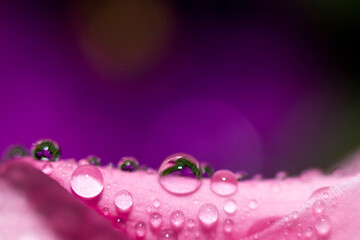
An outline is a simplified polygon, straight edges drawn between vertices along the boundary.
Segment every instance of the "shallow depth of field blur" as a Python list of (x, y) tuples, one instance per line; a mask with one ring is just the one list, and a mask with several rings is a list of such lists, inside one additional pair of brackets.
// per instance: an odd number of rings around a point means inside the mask
[(118, 161), (122, 156), (135, 156), (140, 162), (156, 169), (165, 157), (176, 152), (184, 152), (192, 155), (202, 162), (208, 162), (217, 169), (245, 170), (251, 175), (259, 172), (272, 177), (277, 170), (285, 170), (292, 174), (296, 174), (309, 167), (327, 168), (360, 147), (360, 63), (359, 58), (360, 2), (349, 0), (327, 1), (323, 0), (301, 1), (180, 0), (176, 1), (147, 0), (63, 1), (35, 0), (31, 1), (9, 0), (0, 2), (0, 151), (4, 152), (9, 145), (16, 143), (30, 147), (31, 143), (43, 138), (55, 139), (62, 148), (62, 157), (78, 159), (93, 154), (98, 155), (104, 164)]

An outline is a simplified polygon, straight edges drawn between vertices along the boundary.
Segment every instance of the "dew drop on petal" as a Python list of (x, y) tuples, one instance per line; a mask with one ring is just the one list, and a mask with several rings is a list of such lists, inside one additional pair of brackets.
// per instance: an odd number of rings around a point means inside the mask
[(159, 208), (161, 204), (159, 200), (157, 199), (155, 199), (153, 203), (153, 205), (155, 208)]
[(208, 164), (206, 163), (202, 163), (201, 166), (202, 177), (205, 178), (211, 178), (213, 176), (214, 172), (213, 168)]
[(78, 163), (80, 167), (81, 166), (84, 165), (88, 165), (89, 163), (90, 162), (86, 159), (80, 159)]
[(118, 192), (117, 191), (115, 198), (114, 203), (117, 210), (121, 213), (129, 213), (133, 205), (133, 199), (131, 193), (126, 190), (122, 190)]
[(43, 164), (42, 168), (42, 172), (48, 175), (49, 175), (54, 171), (54, 167), (51, 163), (47, 162)]
[(216, 223), (218, 220), (218, 211), (217, 207), (213, 204), (208, 203), (203, 205), (202, 205), (199, 210), (198, 215), (200, 221), (203, 225), (205, 227), (211, 227), (216, 224)]
[(251, 210), (256, 210), (258, 207), (258, 203), (255, 199), (252, 199), (252, 201), (251, 199), (249, 203), (248, 206)]
[(162, 217), (160, 213), (156, 212), (152, 213), (151, 213), (149, 217), (149, 222), (151, 227), (155, 229), (159, 228), (162, 224)]
[(98, 157), (93, 155), (90, 156), (89, 157), (88, 155), (87, 160), (90, 165), (99, 166), (100, 166), (100, 161), (102, 160)]
[(215, 173), (211, 179), (211, 187), (212, 191), (218, 195), (223, 196), (228, 196), (234, 194), (237, 190), (237, 183), (238, 185), (237, 179), (234, 174), (230, 171), (226, 170), (220, 170), (216, 172)]
[(193, 219), (189, 219), (188, 218), (187, 223), (186, 225), (189, 230), (193, 230), (194, 229), (196, 224), (194, 220)]
[(248, 173), (244, 171), (237, 171), (236, 170), (235, 175), (237, 179), (237, 181), (243, 181), (248, 179)]
[(158, 237), (158, 240), (176, 240), (178, 239), (177, 235), (173, 230), (169, 229), (163, 229), (165, 230), (161, 230)]
[(59, 160), (61, 153), (59, 146), (56, 142), (48, 139), (43, 139), (33, 144), (32, 148), (32, 152), (34, 159), (44, 161), (55, 161)]
[(176, 229), (181, 229), (184, 225), (185, 220), (185, 216), (183, 212), (179, 210), (172, 212), (170, 218), (171, 226)]
[(314, 202), (313, 207), (313, 212), (316, 214), (321, 214), (323, 213), (325, 209), (325, 205), (324, 201), (320, 200), (318, 200)]
[(139, 164), (137, 160), (133, 157), (127, 156), (128, 157), (123, 157), (119, 162), (118, 164), (118, 168), (123, 171), (132, 172), (137, 171), (138, 169)]
[(280, 171), (276, 173), (275, 178), (275, 179), (279, 180), (283, 180), (286, 179), (287, 175), (288, 175), (286, 171)]
[(233, 226), (234, 224), (232, 220), (230, 219), (226, 219), (223, 224), (223, 229), (225, 233), (231, 233), (233, 230)]
[(235, 213), (237, 210), (237, 205), (235, 201), (236, 200), (231, 199), (227, 199), (224, 204), (224, 210), (227, 214), (231, 215)]
[(328, 234), (330, 232), (331, 228), (331, 221), (328, 216), (324, 215), (323, 215), (315, 221), (315, 226), (316, 230), (319, 235), (324, 236)]
[(304, 232), (304, 236), (308, 238), (311, 238), (313, 236), (313, 232), (314, 232), (313, 228), (309, 227), (307, 227)]
[(26, 148), (20, 145), (13, 145), (8, 148), (6, 152), (6, 159), (15, 159), (23, 157), (28, 155), (28, 152)]
[(202, 173), (198, 162), (192, 156), (185, 154), (175, 154), (166, 158), (161, 165), (159, 169), (159, 182), (162, 187), (166, 190), (172, 193), (181, 195), (186, 194), (192, 193), (200, 187), (201, 183), (201, 177)]
[[(328, 198), (328, 192), (327, 192), (329, 189), (329, 187), (322, 187), (314, 191), (311, 195), (309, 199), (317, 198), (321, 196), (323, 196), (324, 193), (325, 197), (324, 199)], [(326, 196), (327, 194), (327, 198)]]
[(104, 187), (104, 181), (103, 176), (101, 172), (97, 167), (90, 165), (84, 165), (79, 167), (73, 172), (73, 173), (71, 177), (71, 187), (74, 192), (80, 197), (88, 199), (93, 198), (99, 195), (102, 191)]
[(136, 237), (141, 238), (145, 237), (146, 233), (146, 224), (143, 222), (137, 222), (135, 225), (135, 231)]

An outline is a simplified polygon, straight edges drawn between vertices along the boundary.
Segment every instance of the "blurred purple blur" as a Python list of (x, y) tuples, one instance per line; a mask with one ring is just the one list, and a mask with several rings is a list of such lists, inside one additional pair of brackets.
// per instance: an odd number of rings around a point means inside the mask
[(144, 164), (157, 168), (165, 157), (176, 152), (187, 152), (202, 162), (208, 162), (217, 169), (245, 170), (252, 174), (259, 172), (271, 177), (280, 168), (295, 174), (308, 167), (327, 167), (358, 147), (360, 140), (360, 102), (358, 78), (359, 74), (359, 39), (354, 33), (359, 30), (360, 20), (350, 1), (335, 3), (317, 0), (312, 3), (299, 3), (295, 1), (282, 1), (275, 3), (263, 1), (189, 1), (134, 0), (114, 1), (15, 1), (0, 2), (0, 150), (4, 151), (11, 144), (18, 143), (30, 147), (31, 143), (42, 138), (52, 138), (61, 145), (64, 158), (81, 158), (93, 154), (101, 157), (102, 163), (117, 162), (121, 157), (132, 155)]

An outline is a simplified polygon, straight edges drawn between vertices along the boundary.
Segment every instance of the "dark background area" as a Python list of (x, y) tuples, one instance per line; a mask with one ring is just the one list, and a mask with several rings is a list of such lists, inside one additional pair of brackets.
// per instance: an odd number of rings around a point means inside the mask
[(309, 167), (328, 168), (358, 148), (360, 141), (359, 47), (360, 1), (341, 1), (237, 1), (233, 0), (165, 1), (136, 0), (116, 1), (13, 1), (0, 2), (0, 150), (4, 152), (9, 145), (17, 143), (30, 147), (32, 142), (42, 138), (52, 138), (61, 145), (64, 158), (81, 158), (94, 153), (102, 158), (102, 163), (117, 162), (122, 156), (132, 155), (144, 164), (157, 168), (166, 156), (175, 152), (185, 152), (194, 156), (201, 162), (208, 162), (217, 169), (245, 170), (252, 174), (259, 172), (271, 177), (280, 169), (296, 174)]

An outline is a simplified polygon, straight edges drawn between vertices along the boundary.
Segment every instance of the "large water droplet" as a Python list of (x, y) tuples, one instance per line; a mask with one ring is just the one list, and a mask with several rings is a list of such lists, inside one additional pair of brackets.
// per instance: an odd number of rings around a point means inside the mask
[(315, 227), (318, 233), (318, 234), (323, 236), (328, 234), (330, 232), (331, 228), (331, 221), (328, 216), (324, 216), (326, 215), (323, 216), (319, 218), (315, 221)]
[(49, 175), (53, 172), (54, 168), (54, 166), (50, 163), (44, 163), (42, 167), (42, 172), (48, 175)]
[(208, 164), (206, 163), (202, 163), (201, 166), (202, 177), (205, 178), (211, 178), (213, 176), (214, 172), (213, 168)]
[(235, 213), (237, 210), (237, 205), (235, 201), (236, 200), (231, 199), (227, 199), (224, 204), (224, 210), (227, 214), (231, 215)]
[(99, 195), (102, 191), (104, 187), (104, 181), (103, 176), (100, 170), (96, 167), (89, 165), (84, 165), (79, 167), (73, 172), (73, 173), (71, 177), (71, 187), (74, 192), (80, 197), (88, 199), (93, 198)]
[(193, 192), (198, 189), (201, 184), (201, 171), (198, 162), (192, 157), (188, 155), (184, 154), (174, 154), (165, 159), (159, 169), (159, 181), (162, 187), (166, 190), (172, 193), (177, 194), (187, 194)]
[(169, 229), (165, 229), (163, 230), (159, 233), (158, 240), (178, 240), (177, 235), (173, 230)]
[(230, 219), (226, 219), (223, 224), (223, 229), (225, 233), (231, 233), (233, 230), (233, 226), (234, 224), (232, 220)]
[(143, 222), (137, 222), (135, 225), (135, 229), (136, 237), (141, 238), (145, 237), (146, 233), (146, 224)]
[(59, 147), (57, 143), (51, 140), (45, 139), (37, 142), (33, 144), (32, 148), (33, 156), (35, 159), (43, 161), (56, 161), (60, 158), (61, 152)]
[(234, 174), (230, 171), (226, 170), (220, 170), (216, 172), (215, 173), (211, 180), (211, 187), (212, 191), (221, 196), (228, 196), (234, 194), (237, 190), (237, 183), (238, 185), (237, 179)]
[(137, 160), (133, 157), (127, 156), (128, 157), (124, 157), (119, 161), (118, 166), (122, 171), (133, 172), (138, 170), (138, 166), (139, 164)]
[(173, 212), (172, 211), (170, 218), (171, 226), (176, 229), (181, 229), (183, 227), (185, 220), (185, 216), (183, 212), (178, 210)]
[(218, 211), (217, 207), (213, 204), (209, 203), (202, 205), (199, 210), (198, 215), (200, 221), (203, 225), (205, 227), (211, 227), (217, 223), (218, 219)]
[(117, 191), (115, 198), (114, 203), (117, 210), (121, 213), (129, 213), (133, 205), (133, 199), (131, 193), (126, 190), (122, 190), (118, 192)]
[(151, 213), (149, 217), (149, 221), (150, 225), (152, 228), (157, 229), (162, 225), (162, 217), (160, 213), (156, 212), (152, 213)]

